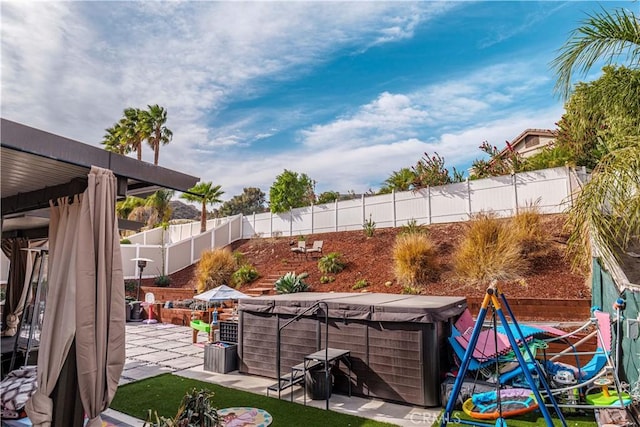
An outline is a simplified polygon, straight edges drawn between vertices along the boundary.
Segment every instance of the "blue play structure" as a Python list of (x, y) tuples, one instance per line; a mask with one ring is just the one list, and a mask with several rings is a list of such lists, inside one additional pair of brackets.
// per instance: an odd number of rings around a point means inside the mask
[[(469, 369), (479, 368), (483, 363), (476, 360), (473, 356), (480, 335), (482, 331), (482, 326), (489, 308), (493, 309), (503, 325), (503, 334), (507, 336), (511, 348), (515, 349), (514, 354), (519, 365), (521, 374), (525, 377), (527, 383), (539, 405), (540, 410), (546, 422), (547, 426), (552, 427), (553, 423), (551, 416), (539, 389), (541, 386), (546, 392), (547, 400), (554, 409), (562, 426), (567, 427), (566, 421), (555, 399), (540, 367), (536, 362), (528, 364), (521, 352), (517, 351), (519, 342), (526, 343), (526, 335), (516, 320), (505, 297), (494, 281), (487, 290), (476, 321), (458, 373), (441, 421), (441, 427), (446, 426), (452, 418), (452, 413), (466, 375)], [(505, 419), (501, 416), (492, 424), (456, 418), (456, 423), (487, 427), (500, 426), (507, 426)], [(532, 362), (535, 358), (528, 345), (523, 345), (528, 359)], [(502, 305), (511, 319), (511, 325), (507, 320), (503, 311)], [(535, 381), (532, 373), (536, 374)]]

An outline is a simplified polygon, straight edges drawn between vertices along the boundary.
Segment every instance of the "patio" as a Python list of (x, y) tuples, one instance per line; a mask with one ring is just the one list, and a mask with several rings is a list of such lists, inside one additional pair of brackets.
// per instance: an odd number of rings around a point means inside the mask
[[(192, 328), (167, 324), (148, 324), (126, 323), (126, 361), (119, 385), (165, 373), (169, 373), (246, 391), (266, 396), (266, 387), (273, 383), (273, 379), (240, 374), (236, 371), (226, 374), (221, 374), (204, 371), (203, 367), (204, 355), (204, 346), (207, 342), (204, 334), (199, 335), (197, 344), (192, 344)], [(395, 404), (378, 400), (334, 394), (330, 402), (330, 410), (382, 421), (402, 426), (431, 425), (441, 408), (429, 409)], [(116, 426), (143, 426), (143, 421), (109, 409), (104, 414), (104, 419)], [(294, 401), (303, 404), (302, 388), (297, 386), (292, 389)], [(325, 400), (307, 400), (307, 405), (324, 409)], [(290, 396), (288, 392), (283, 392), (282, 399), (289, 400)]]

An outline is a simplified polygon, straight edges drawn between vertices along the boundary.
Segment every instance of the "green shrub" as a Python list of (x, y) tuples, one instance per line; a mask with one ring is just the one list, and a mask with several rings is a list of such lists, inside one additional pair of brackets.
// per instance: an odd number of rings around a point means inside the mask
[(352, 286), (352, 290), (357, 290), (365, 288), (369, 286), (369, 284), (367, 280), (365, 279), (360, 279)]
[(131, 241), (129, 239), (125, 238), (120, 240), (120, 244), (131, 244)]
[(324, 275), (320, 277), (320, 283), (325, 284), (333, 282), (335, 279), (335, 277), (331, 276)]
[(169, 276), (163, 275), (159, 275), (161, 276), (157, 276), (154, 280), (154, 284), (159, 287), (166, 287), (170, 285), (171, 283), (171, 279)]
[(417, 220), (413, 219), (412, 219), (407, 222), (407, 224), (402, 226), (401, 229), (400, 234), (419, 234), (426, 233), (426, 228), (420, 225), (418, 225)]
[(369, 218), (363, 225), (364, 232), (367, 237), (371, 237), (374, 235), (376, 227), (376, 223), (372, 220), (371, 213), (369, 217)]
[(399, 234), (396, 239), (392, 254), (394, 263), (394, 271), (399, 283), (408, 286), (421, 286), (427, 283), (430, 279), (434, 277), (437, 271), (436, 254), (433, 245), (425, 234), (419, 233), (415, 234)]
[(417, 287), (409, 286), (403, 286), (401, 290), (402, 295), (403, 294), (414, 295), (418, 295), (421, 293), (421, 289)]
[(236, 266), (239, 267), (243, 266), (245, 263), (245, 254), (237, 250), (232, 252), (232, 255), (236, 263)]
[(274, 285), (276, 292), (280, 294), (289, 293), (306, 292), (309, 288), (308, 284), (304, 282), (304, 279), (308, 277), (308, 273), (305, 272), (298, 275), (295, 274), (295, 272), (288, 272), (277, 280)]
[(125, 291), (129, 292), (133, 292), (137, 290), (138, 282), (135, 280), (127, 280), (124, 282), (125, 290)]
[(319, 259), (318, 263), (318, 268), (323, 274), (331, 273), (335, 274), (341, 272), (345, 267), (345, 263), (341, 260), (342, 254), (337, 252), (332, 252)]
[(239, 287), (246, 284), (250, 283), (256, 280), (259, 276), (258, 272), (252, 265), (248, 264), (244, 264), (232, 274), (232, 282), (235, 287)]
[(505, 221), (500, 220), (492, 213), (481, 213), (473, 217), (467, 224), (467, 228), (464, 239), (456, 251), (454, 258), (454, 265), (456, 273), (463, 279), (479, 284), (487, 284), (493, 280), (511, 280), (518, 279), (527, 267), (526, 260), (522, 257), (519, 243)]
[(237, 268), (236, 262), (231, 252), (227, 249), (217, 249), (203, 252), (201, 257), (196, 266), (196, 270), (195, 274), (197, 282), (197, 292), (201, 293), (209, 289), (225, 284), (229, 284), (233, 273)]

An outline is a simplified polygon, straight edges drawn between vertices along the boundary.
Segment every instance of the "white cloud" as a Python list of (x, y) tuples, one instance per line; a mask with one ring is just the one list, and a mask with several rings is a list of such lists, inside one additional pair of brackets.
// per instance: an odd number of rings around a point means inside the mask
[[(2, 18), (2, 54), (3, 116), (86, 141), (99, 141), (105, 128), (117, 120), (125, 107), (158, 103), (168, 108), (176, 141), (191, 136), (180, 133), (185, 127), (198, 134), (208, 133), (206, 117), (233, 99), (253, 94), (260, 90), (257, 80), (266, 77), (277, 79), (291, 78), (316, 63), (326, 61), (338, 48), (366, 46), (384, 34), (386, 43), (407, 37), (420, 20), (445, 11), (447, 7), (416, 3), (412, 5), (376, 2), (317, 3), (297, 2), (84, 2), (52, 3), (4, 2)], [(201, 126), (202, 130), (194, 131), (193, 125)]]
[(429, 138), (400, 138), (392, 142), (363, 145), (341, 144), (297, 148), (283, 153), (271, 155), (266, 158), (255, 155), (244, 157), (241, 162), (228, 160), (225, 156), (212, 160), (201, 179), (222, 184), (228, 195), (239, 194), (245, 186), (259, 186), (266, 194), (276, 176), (286, 169), (307, 174), (318, 182), (317, 191), (335, 190), (344, 193), (350, 190), (362, 192), (370, 188), (377, 189), (392, 171), (405, 167), (413, 166), (425, 152), (432, 154), (436, 152), (444, 158), (447, 167), (455, 167), (463, 173), (473, 160), (483, 156), (478, 147), (485, 140), (499, 147), (504, 147), (504, 141), (515, 137), (525, 129), (533, 127), (552, 128), (562, 113), (558, 106), (538, 110), (524, 109), (510, 113), (504, 112), (500, 117), (439, 134), (433, 135)]
[(337, 163), (355, 176), (359, 174), (362, 183), (371, 183), (369, 176), (380, 176), (380, 172), (376, 165), (384, 165), (386, 173), (415, 164), (424, 151), (437, 152), (444, 157), (449, 165), (465, 165), (481, 155), (477, 147), (486, 139), (499, 146), (528, 127), (553, 127), (553, 123), (560, 117), (560, 112), (550, 119), (546, 113), (536, 115), (532, 107), (522, 103), (519, 98), (523, 91), (538, 90), (548, 81), (531, 72), (531, 64), (521, 63), (500, 64), (416, 89), (413, 93), (399, 94), (383, 93), (351, 115), (338, 118), (330, 123), (315, 125), (300, 133), (306, 149), (314, 160), (314, 164), (322, 163), (319, 159), (333, 159), (332, 172), (338, 169)]
[(429, 118), (427, 112), (415, 107), (408, 96), (400, 94), (391, 94), (385, 91), (376, 99), (370, 103), (361, 107), (357, 113), (350, 117), (341, 118), (329, 124), (323, 125), (315, 125), (311, 129), (302, 131), (302, 136), (304, 140), (304, 144), (310, 147), (319, 147), (333, 145), (344, 145), (347, 141), (350, 146), (370, 145), (385, 142), (391, 142), (395, 139), (414, 135), (416, 127), (424, 124)]
[(558, 5), (550, 9), (546, 8), (541, 8), (532, 13), (522, 15), (521, 23), (511, 20), (493, 29), (492, 33), (478, 42), (479, 47), (484, 49), (500, 43), (527, 31), (536, 31), (537, 27), (544, 26), (548, 17), (568, 5), (568, 2), (558, 2)]
[[(340, 116), (314, 124), (297, 134), (300, 139), (274, 155), (245, 148), (253, 141), (267, 142), (274, 134), (291, 127), (306, 111), (297, 105), (275, 106), (277, 120), (255, 111), (236, 115), (221, 125), (215, 118), (229, 103), (259, 96), (264, 80), (294, 79), (332, 58), (337, 51), (360, 52), (375, 46), (412, 37), (418, 25), (460, 4), (439, 2), (348, 2), (344, 3), (322, 2), (72, 2), (50, 3), (2, 2), (2, 117), (97, 145), (107, 127), (117, 121), (125, 107), (159, 104), (167, 108), (175, 140), (160, 151), (160, 164), (222, 185), (228, 198), (240, 193), (243, 187), (258, 186), (266, 192), (277, 174), (286, 168), (306, 173), (319, 182), (319, 190), (359, 191), (378, 186), (394, 170), (415, 164), (424, 151), (438, 151), (450, 165), (462, 165), (478, 155), (477, 147), (484, 138), (500, 143), (529, 127), (549, 127), (561, 116), (557, 109), (540, 112), (520, 102), (521, 95), (549, 83), (529, 64), (511, 63), (445, 76), (441, 80), (403, 94), (386, 89), (359, 107), (352, 107)], [(151, 159), (151, 150), (145, 150), (144, 159)]]

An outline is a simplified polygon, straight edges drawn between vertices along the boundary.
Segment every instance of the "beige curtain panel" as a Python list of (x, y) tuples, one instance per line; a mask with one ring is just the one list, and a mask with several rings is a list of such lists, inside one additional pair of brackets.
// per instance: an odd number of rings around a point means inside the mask
[(87, 427), (102, 427), (100, 413), (107, 409), (115, 394), (125, 359), (125, 311), (124, 304), (125, 296), (121, 254), (115, 209), (116, 195), (116, 179), (112, 172), (104, 169), (92, 168), (81, 208), (78, 234), (83, 250), (77, 254), (76, 333), (76, 349), (79, 389), (84, 409), (89, 418)]
[(71, 204), (65, 199), (59, 199), (56, 206), (52, 202), (49, 232), (49, 284), (42, 336), (38, 357), (38, 390), (27, 403), (26, 410), (34, 426), (51, 426), (53, 403), (50, 397), (72, 343), (75, 337), (79, 394), (85, 411), (89, 418), (87, 427), (95, 427), (103, 425), (99, 414), (108, 407), (114, 395), (124, 365), (125, 348), (124, 284), (115, 209), (116, 195), (116, 179), (111, 171), (92, 166), (88, 179), (88, 189)]
[(5, 304), (3, 314), (2, 323), (5, 329), (2, 332), (2, 336), (13, 336), (16, 334), (25, 300), (28, 286), (27, 285), (29, 278), (26, 274), (29, 269), (29, 263), (28, 254), (24, 249), (28, 248), (28, 239), (24, 238), (2, 239), (2, 250), (10, 260), (10, 265)]

